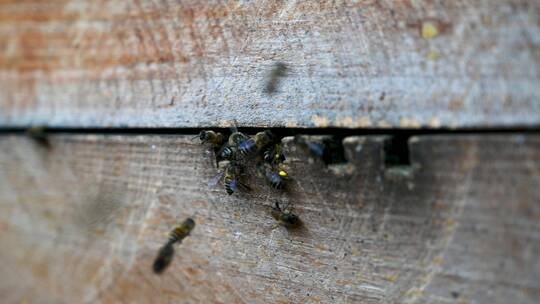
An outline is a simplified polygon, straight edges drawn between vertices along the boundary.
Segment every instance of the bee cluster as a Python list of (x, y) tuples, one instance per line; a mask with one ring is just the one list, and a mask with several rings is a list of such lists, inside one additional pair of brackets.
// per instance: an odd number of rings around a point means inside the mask
[[(280, 139), (269, 130), (259, 132), (252, 137), (239, 132), (235, 126), (228, 137), (221, 133), (208, 130), (202, 131), (192, 139), (198, 138), (202, 144), (209, 145), (215, 154), (216, 168), (222, 165), (223, 169), (209, 182), (209, 186), (216, 186), (222, 179), (226, 194), (231, 195), (240, 190), (250, 191), (250, 187), (245, 182), (247, 167), (254, 162), (257, 175), (265, 180), (268, 185), (275, 189), (285, 189), (285, 182), (289, 176), (285, 170), (280, 166), (285, 159), (282, 148)], [(174, 255), (174, 245), (179, 244), (188, 236), (195, 226), (195, 220), (188, 218), (178, 225), (170, 232), (168, 240), (159, 250), (152, 267), (154, 273), (161, 274), (170, 264)], [(281, 225), (289, 229), (299, 227), (302, 223), (299, 217), (293, 213), (288, 207), (282, 209), (276, 200), (269, 214)]]
[(269, 130), (262, 131), (257, 133), (252, 137), (238, 131), (237, 128), (233, 128), (232, 133), (227, 137), (220, 133), (212, 131), (202, 131), (197, 136), (200, 140), (202, 144), (208, 144), (213, 148), (215, 155), (217, 167), (223, 166), (223, 168), (208, 184), (212, 187), (217, 186), (222, 179), (225, 191), (230, 195), (240, 190), (249, 191), (250, 188), (245, 181), (248, 174), (247, 168), (249, 164), (255, 163), (256, 172), (257, 176), (264, 179), (268, 185), (275, 189), (284, 189), (286, 181), (289, 177), (288, 173), (281, 167), (281, 163), (285, 160), (280, 140)]
[[(210, 146), (214, 153), (217, 168), (223, 167), (218, 174), (209, 181), (208, 185), (213, 188), (223, 180), (224, 189), (229, 196), (239, 191), (249, 191), (250, 187), (246, 183), (249, 168), (254, 164), (256, 175), (265, 180), (268, 185), (274, 189), (283, 190), (289, 177), (288, 173), (280, 166), (285, 160), (280, 139), (268, 129), (257, 133), (253, 137), (239, 132), (236, 126), (231, 129), (231, 133), (228, 137), (221, 133), (205, 129), (192, 139), (198, 138), (202, 144)], [(195, 220), (188, 218), (178, 225), (170, 232), (168, 241), (160, 249), (153, 265), (154, 273), (159, 274), (163, 272), (171, 262), (174, 255), (174, 245), (180, 243), (188, 236), (195, 226)], [(291, 211), (288, 206), (282, 209), (276, 200), (269, 214), (281, 225), (287, 228), (295, 228), (302, 225), (300, 218)], [(276, 63), (269, 76), (265, 90), (268, 95), (275, 93), (279, 84), (279, 80), (285, 76), (287, 68), (284, 63)], [(323, 150), (311, 143), (305, 141), (296, 143), (318, 157), (323, 155)]]

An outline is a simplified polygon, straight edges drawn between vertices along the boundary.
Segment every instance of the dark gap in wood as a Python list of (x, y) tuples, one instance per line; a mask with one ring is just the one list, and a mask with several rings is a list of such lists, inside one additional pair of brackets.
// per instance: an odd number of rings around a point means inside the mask
[[(333, 135), (342, 138), (350, 136), (383, 135), (404, 136), (409, 137), (418, 135), (473, 134), (506, 133), (522, 133), (527, 134), (536, 133), (540, 133), (540, 126), (535, 127), (466, 128), (452, 129), (439, 128), (441, 129), (412, 129), (402, 128), (396, 129), (374, 128), (360, 128), (356, 129), (344, 128), (272, 128), (246, 127), (239, 127), (239, 131), (249, 134), (254, 134), (260, 131), (268, 129), (280, 137), (299, 135)], [(216, 128), (212, 127), (204, 128), (124, 128), (120, 127), (110, 128), (76, 128), (46, 127), (45, 131), (50, 134), (66, 133), (69, 134), (100, 134), (123, 135), (193, 135), (197, 134), (202, 130), (213, 130), (228, 134), (231, 130), (228, 128)], [(20, 128), (4, 127), (0, 126), (0, 134), (19, 133), (27, 132), (28, 128)]]
[(330, 137), (323, 139), (322, 144), (323, 142), (324, 152), (322, 158), (323, 162), (327, 165), (348, 163), (345, 156), (345, 152), (344, 147), (342, 142), (344, 137), (335, 135)]
[(402, 166), (410, 166), (411, 164), (409, 154), (409, 148), (408, 141), (411, 136), (401, 134), (399, 135), (394, 135), (384, 142), (384, 157), (385, 167), (388, 168)]

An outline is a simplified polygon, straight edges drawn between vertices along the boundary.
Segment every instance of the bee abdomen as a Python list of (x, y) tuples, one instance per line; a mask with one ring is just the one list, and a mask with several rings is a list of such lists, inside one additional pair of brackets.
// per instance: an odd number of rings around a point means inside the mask
[(179, 242), (190, 234), (191, 230), (194, 228), (195, 224), (194, 220), (190, 218), (185, 219), (180, 225), (176, 227), (170, 232), (169, 237), (169, 243), (172, 243)]
[(178, 242), (180, 241), (187, 236), (188, 232), (182, 227), (178, 227), (171, 231), (171, 232), (169, 236), (169, 240), (174, 243), (174, 242)]
[(238, 144), (238, 148), (239, 152), (243, 155), (247, 155), (253, 153), (256, 149), (256, 144), (254, 140), (253, 139), (250, 139), (243, 141)]
[(237, 190), (237, 187), (236, 180), (227, 178), (225, 181), (225, 189), (228, 194), (231, 195)]
[(281, 189), (284, 187), (284, 183), (282, 178), (277, 174), (273, 172), (269, 172), (271, 173), (267, 173), (267, 179), (271, 186), (276, 189)]
[(174, 254), (174, 250), (173, 243), (169, 242), (166, 244), (159, 250), (158, 255), (155, 260), (153, 264), (153, 269), (154, 273), (159, 274), (161, 273), (168, 267), (172, 260)]
[(220, 154), (221, 159), (231, 160), (233, 158), (234, 154), (234, 150), (229, 146), (228, 146), (224, 148), (223, 149)]
[(273, 149), (268, 149), (270, 150), (265, 150), (263, 155), (265, 156), (263, 157), (266, 162), (271, 163), (273, 161), (274, 157), (274, 153)]

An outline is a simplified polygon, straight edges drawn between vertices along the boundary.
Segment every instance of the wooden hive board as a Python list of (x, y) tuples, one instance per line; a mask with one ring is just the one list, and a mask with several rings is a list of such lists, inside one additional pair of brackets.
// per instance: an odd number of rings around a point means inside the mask
[[(19, 127), (40, 124), (58, 127), (195, 127), (228, 126), (234, 118), (243, 126), (403, 128), (533, 127), (540, 125), (539, 92), (540, 1), (519, 0), (481, 1), (468, 0), (346, 1), (153, 1), (149, 0), (107, 1), (65, 0), (64, 1), (0, 1), (0, 126)], [(262, 93), (266, 76), (274, 63), (279, 61), (289, 65), (289, 73), (272, 97)]]
[[(409, 140), (411, 167), (385, 167), (383, 146), (385, 136), (350, 137), (343, 140), (348, 163), (326, 167), (317, 160), (309, 160), (289, 139), (285, 139), (287, 159), (284, 165), (292, 177), (286, 192), (271, 190), (255, 177), (248, 179), (253, 191), (228, 196), (221, 188), (208, 189), (207, 183), (216, 173), (211, 157), (187, 136), (149, 136), (55, 135), (50, 137), (50, 148), (44, 147), (23, 136), (7, 135), (0, 137), (0, 291), (5, 303), (61, 302), (72, 303), (86, 302), (219, 303), (537, 303), (540, 294), (540, 224), (540, 137), (536, 134), (489, 134), (485, 135), (419, 136)], [(191, 215), (198, 222), (192, 234), (177, 249), (177, 255), (170, 268), (160, 277), (150, 272), (153, 259), (173, 224)], [(276, 226), (268, 211), (275, 199), (291, 203), (305, 224), (302, 230), (290, 231)]]

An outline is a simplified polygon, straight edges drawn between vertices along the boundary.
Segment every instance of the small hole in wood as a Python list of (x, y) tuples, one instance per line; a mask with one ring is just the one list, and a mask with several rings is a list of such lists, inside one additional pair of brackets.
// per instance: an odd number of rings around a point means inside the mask
[(408, 142), (409, 136), (405, 135), (394, 135), (384, 142), (384, 160), (386, 168), (407, 166), (411, 165), (409, 154), (409, 149)]

